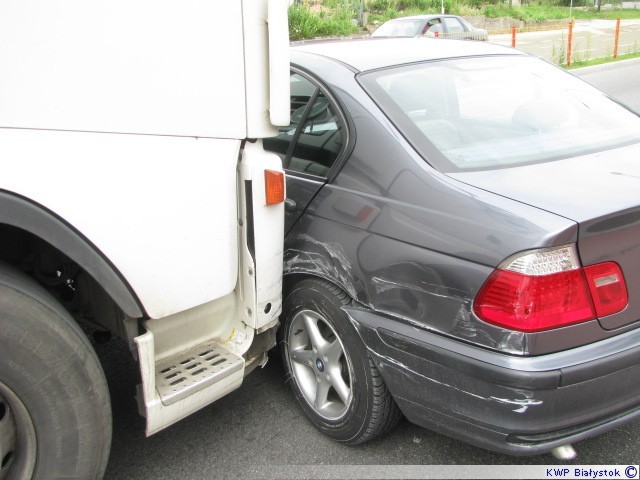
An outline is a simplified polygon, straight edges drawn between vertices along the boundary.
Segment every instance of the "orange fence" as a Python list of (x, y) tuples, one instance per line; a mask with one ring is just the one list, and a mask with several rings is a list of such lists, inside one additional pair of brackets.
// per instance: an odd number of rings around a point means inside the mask
[(504, 30), (499, 34), (492, 34), (489, 38), (490, 42), (498, 43), (522, 50), (558, 64), (570, 66), (575, 63), (601, 58), (611, 57), (616, 58), (621, 55), (640, 52), (640, 20), (618, 20), (606, 20), (567, 22), (552, 29), (512, 27), (510, 32)]

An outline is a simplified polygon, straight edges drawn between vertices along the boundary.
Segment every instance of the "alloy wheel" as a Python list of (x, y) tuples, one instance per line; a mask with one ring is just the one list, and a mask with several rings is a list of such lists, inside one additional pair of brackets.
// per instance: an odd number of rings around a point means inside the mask
[(333, 327), (322, 315), (310, 310), (302, 310), (295, 315), (292, 321), (287, 340), (287, 351), (290, 362), (291, 371), (305, 399), (318, 415), (328, 420), (336, 420), (344, 416), (353, 400), (353, 377), (350, 359), (339, 337)]

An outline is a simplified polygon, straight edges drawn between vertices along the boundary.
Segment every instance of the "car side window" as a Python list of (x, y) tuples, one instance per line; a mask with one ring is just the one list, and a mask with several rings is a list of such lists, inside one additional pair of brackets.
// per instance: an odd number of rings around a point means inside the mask
[(311, 99), (316, 94), (317, 86), (301, 75), (292, 72), (290, 76), (290, 83), (291, 95), (290, 99), (291, 119), (291, 123), (287, 126), (279, 128), (277, 136), (263, 139), (263, 143), (264, 149), (275, 153), (285, 162), (288, 153), (295, 135), (297, 127), (307, 106)]
[(264, 148), (277, 154), (283, 159), (283, 165), (285, 170), (318, 176), (327, 176), (330, 169), (339, 156), (345, 145), (346, 137), (343, 122), (335, 107), (319, 86), (295, 72), (291, 77), (291, 122), (289, 126), (280, 129), (278, 136), (263, 141)]
[(466, 30), (458, 19), (451, 17), (444, 17), (443, 20), (446, 27), (448, 33), (462, 33)]
[(442, 32), (442, 28), (441, 23), (439, 18), (435, 18), (430, 20), (426, 23), (424, 30), (423, 29), (424, 34), (428, 34), (427, 33), (432, 35), (438, 32), (438, 33)]
[(285, 167), (289, 170), (321, 176), (326, 176), (329, 170), (339, 155), (344, 144), (344, 138), (342, 125), (334, 108), (324, 94), (320, 92), (307, 114), (291, 156)]

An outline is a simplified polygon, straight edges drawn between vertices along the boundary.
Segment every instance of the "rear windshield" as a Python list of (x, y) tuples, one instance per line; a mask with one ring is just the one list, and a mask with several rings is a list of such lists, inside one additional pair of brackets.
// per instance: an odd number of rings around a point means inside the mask
[(483, 170), (546, 162), (609, 149), (640, 142), (640, 117), (606, 97), (603, 93), (556, 67), (534, 58), (523, 56), (494, 56), (446, 60), (385, 69), (360, 75), (358, 79), (374, 100), (414, 147), (430, 164), (444, 172)]

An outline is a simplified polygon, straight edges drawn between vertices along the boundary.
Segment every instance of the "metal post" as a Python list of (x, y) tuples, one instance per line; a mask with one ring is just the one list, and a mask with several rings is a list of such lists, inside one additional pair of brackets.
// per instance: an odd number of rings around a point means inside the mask
[(514, 48), (516, 47), (516, 34), (517, 28), (516, 26), (512, 26), (511, 31), (512, 35), (511, 40), (511, 47)]
[(615, 37), (613, 54), (613, 58), (617, 58), (618, 54), (619, 39), (620, 31), (620, 24), (621, 20), (619, 17), (616, 22)]
[(441, 14), (444, 15), (445, 13), (445, 11), (444, 0), (441, 0)]
[(571, 22), (572, 20), (572, 12), (573, 4), (573, 0), (570, 1), (569, 19)]
[(569, 21), (568, 32), (568, 36), (567, 57), (567, 66), (570, 67), (571, 65), (572, 44), (573, 36), (573, 21)]

